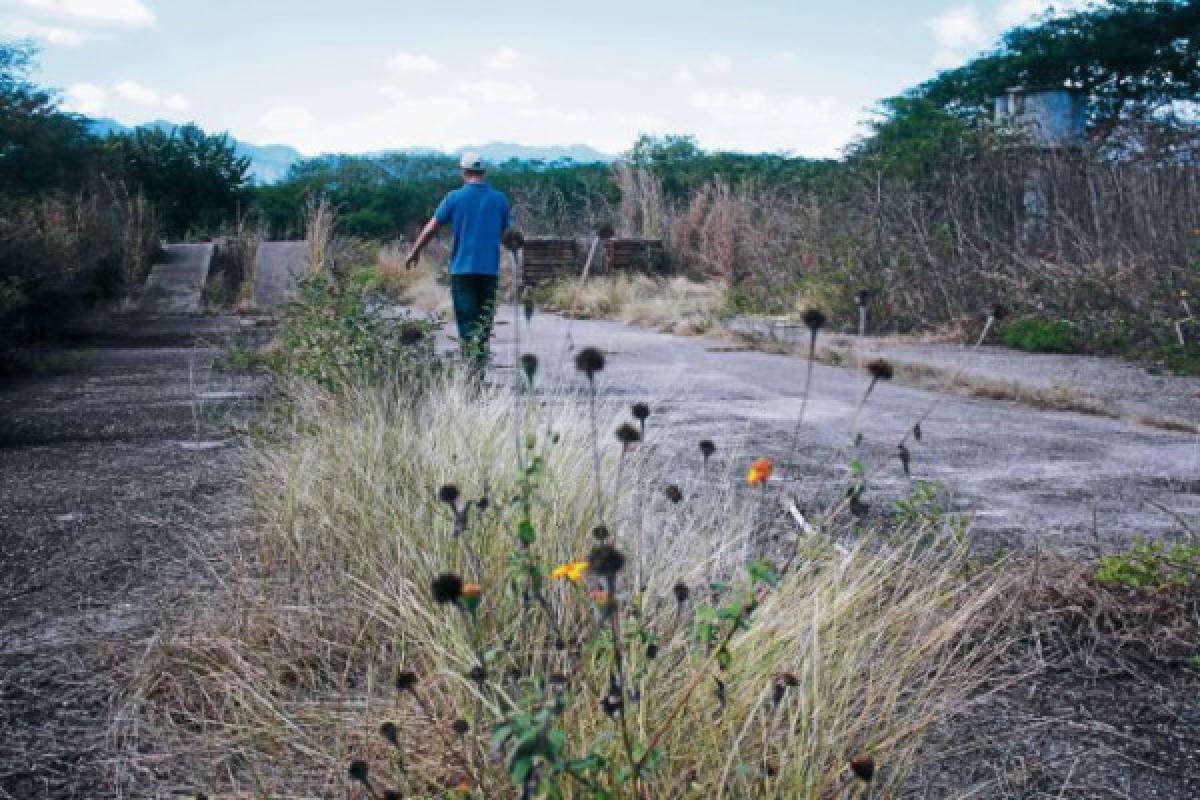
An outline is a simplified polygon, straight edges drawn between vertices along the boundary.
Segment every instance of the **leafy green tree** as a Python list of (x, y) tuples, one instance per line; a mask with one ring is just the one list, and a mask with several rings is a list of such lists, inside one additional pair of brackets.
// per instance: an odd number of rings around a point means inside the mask
[(94, 141), (86, 133), (83, 118), (59, 111), (53, 93), (35, 86), (28, 79), (37, 48), (27, 42), (0, 42), (0, 191), (9, 194), (24, 194), (48, 187), (67, 187), (77, 184), (88, 160), (95, 155)]
[(912, 93), (954, 113), (970, 116), (988, 112), (991, 100), (1010, 86), (1069, 86), (1085, 91), (1093, 123), (1150, 115), (1177, 101), (1194, 101), (1200, 91), (1200, 4), (1190, 0), (1111, 0), (1074, 13), (1051, 17), (1032, 25), (1014, 28), (1003, 35), (999, 48), (958, 68), (946, 71), (919, 87)]
[(182, 236), (195, 229), (212, 228), (234, 215), (238, 203), (245, 195), (246, 179), (250, 164), (249, 159), (236, 154), (234, 145), (226, 134), (209, 135), (195, 125), (188, 124), (169, 132), (152, 128), (140, 128), (132, 133), (107, 137), (106, 147), (122, 172), (136, 182), (159, 209), (167, 233), (172, 236)]

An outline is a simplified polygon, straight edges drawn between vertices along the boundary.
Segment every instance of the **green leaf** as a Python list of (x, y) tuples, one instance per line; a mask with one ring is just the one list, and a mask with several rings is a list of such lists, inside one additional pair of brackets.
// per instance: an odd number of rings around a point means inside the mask
[(779, 576), (767, 562), (761, 561), (752, 561), (747, 564), (747, 571), (752, 580), (765, 583), (773, 588), (779, 584)]
[(525, 545), (532, 545), (536, 540), (536, 532), (530, 520), (522, 519), (518, 526), (518, 538), (521, 543)]
[(520, 757), (513, 760), (510, 766), (510, 776), (515, 785), (520, 786), (524, 785), (525, 781), (529, 774), (533, 765), (533, 761), (532, 757)]

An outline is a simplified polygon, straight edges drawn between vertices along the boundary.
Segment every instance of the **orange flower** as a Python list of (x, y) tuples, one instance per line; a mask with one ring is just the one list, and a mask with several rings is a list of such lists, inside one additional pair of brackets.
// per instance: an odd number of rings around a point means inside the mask
[(472, 613), (476, 612), (480, 604), (482, 594), (484, 590), (481, 584), (475, 583), (466, 583), (462, 590), (462, 600), (464, 608), (468, 611)]
[(756, 486), (765, 483), (768, 479), (772, 471), (773, 463), (770, 458), (759, 458), (751, 464), (747, 474), (747, 484), (751, 486)]
[(568, 579), (575, 583), (579, 583), (588, 567), (588, 562), (583, 560), (575, 560), (559, 566), (552, 571), (550, 577), (553, 579)]
[(590, 595), (597, 607), (603, 608), (608, 605), (611, 599), (609, 593), (606, 591), (597, 589), (591, 592)]

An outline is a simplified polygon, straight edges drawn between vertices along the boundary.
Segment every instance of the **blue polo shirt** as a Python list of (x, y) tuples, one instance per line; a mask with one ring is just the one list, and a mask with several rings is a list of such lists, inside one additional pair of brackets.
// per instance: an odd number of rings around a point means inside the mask
[(450, 267), (451, 274), (474, 274), (497, 275), (499, 271), (499, 249), (502, 232), (510, 227), (510, 207), (504, 195), (486, 183), (468, 183), (459, 189), (449, 192), (436, 209), (434, 216), (439, 225), (452, 225), (453, 243)]

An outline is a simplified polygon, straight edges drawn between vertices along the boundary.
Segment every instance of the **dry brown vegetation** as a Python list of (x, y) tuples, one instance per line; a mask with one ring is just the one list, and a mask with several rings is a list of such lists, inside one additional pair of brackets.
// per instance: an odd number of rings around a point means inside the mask
[(945, 161), (932, 173), (901, 179), (863, 163), (842, 171), (836, 180), (801, 189), (730, 185), (716, 178), (679, 202), (664, 200), (659, 181), (649, 171), (625, 169), (619, 175), (624, 194), (617, 214), (626, 233), (666, 236), (674, 265), (685, 274), (726, 281), (734, 307), (775, 313), (813, 304), (852, 317), (854, 291), (871, 290), (872, 329), (890, 331), (932, 330), (996, 304), (1073, 323), (1088, 347), (1117, 351), (1145, 338), (1164, 343), (1172, 339), (1180, 290), (1200, 292), (1200, 273), (1196, 269), (1195, 209), (1200, 203), (1200, 178), (1177, 154), (1195, 146), (1188, 133), (1147, 133), (1137, 149), (1105, 139), (1074, 150), (1035, 153), (1013, 145), (979, 149)]

